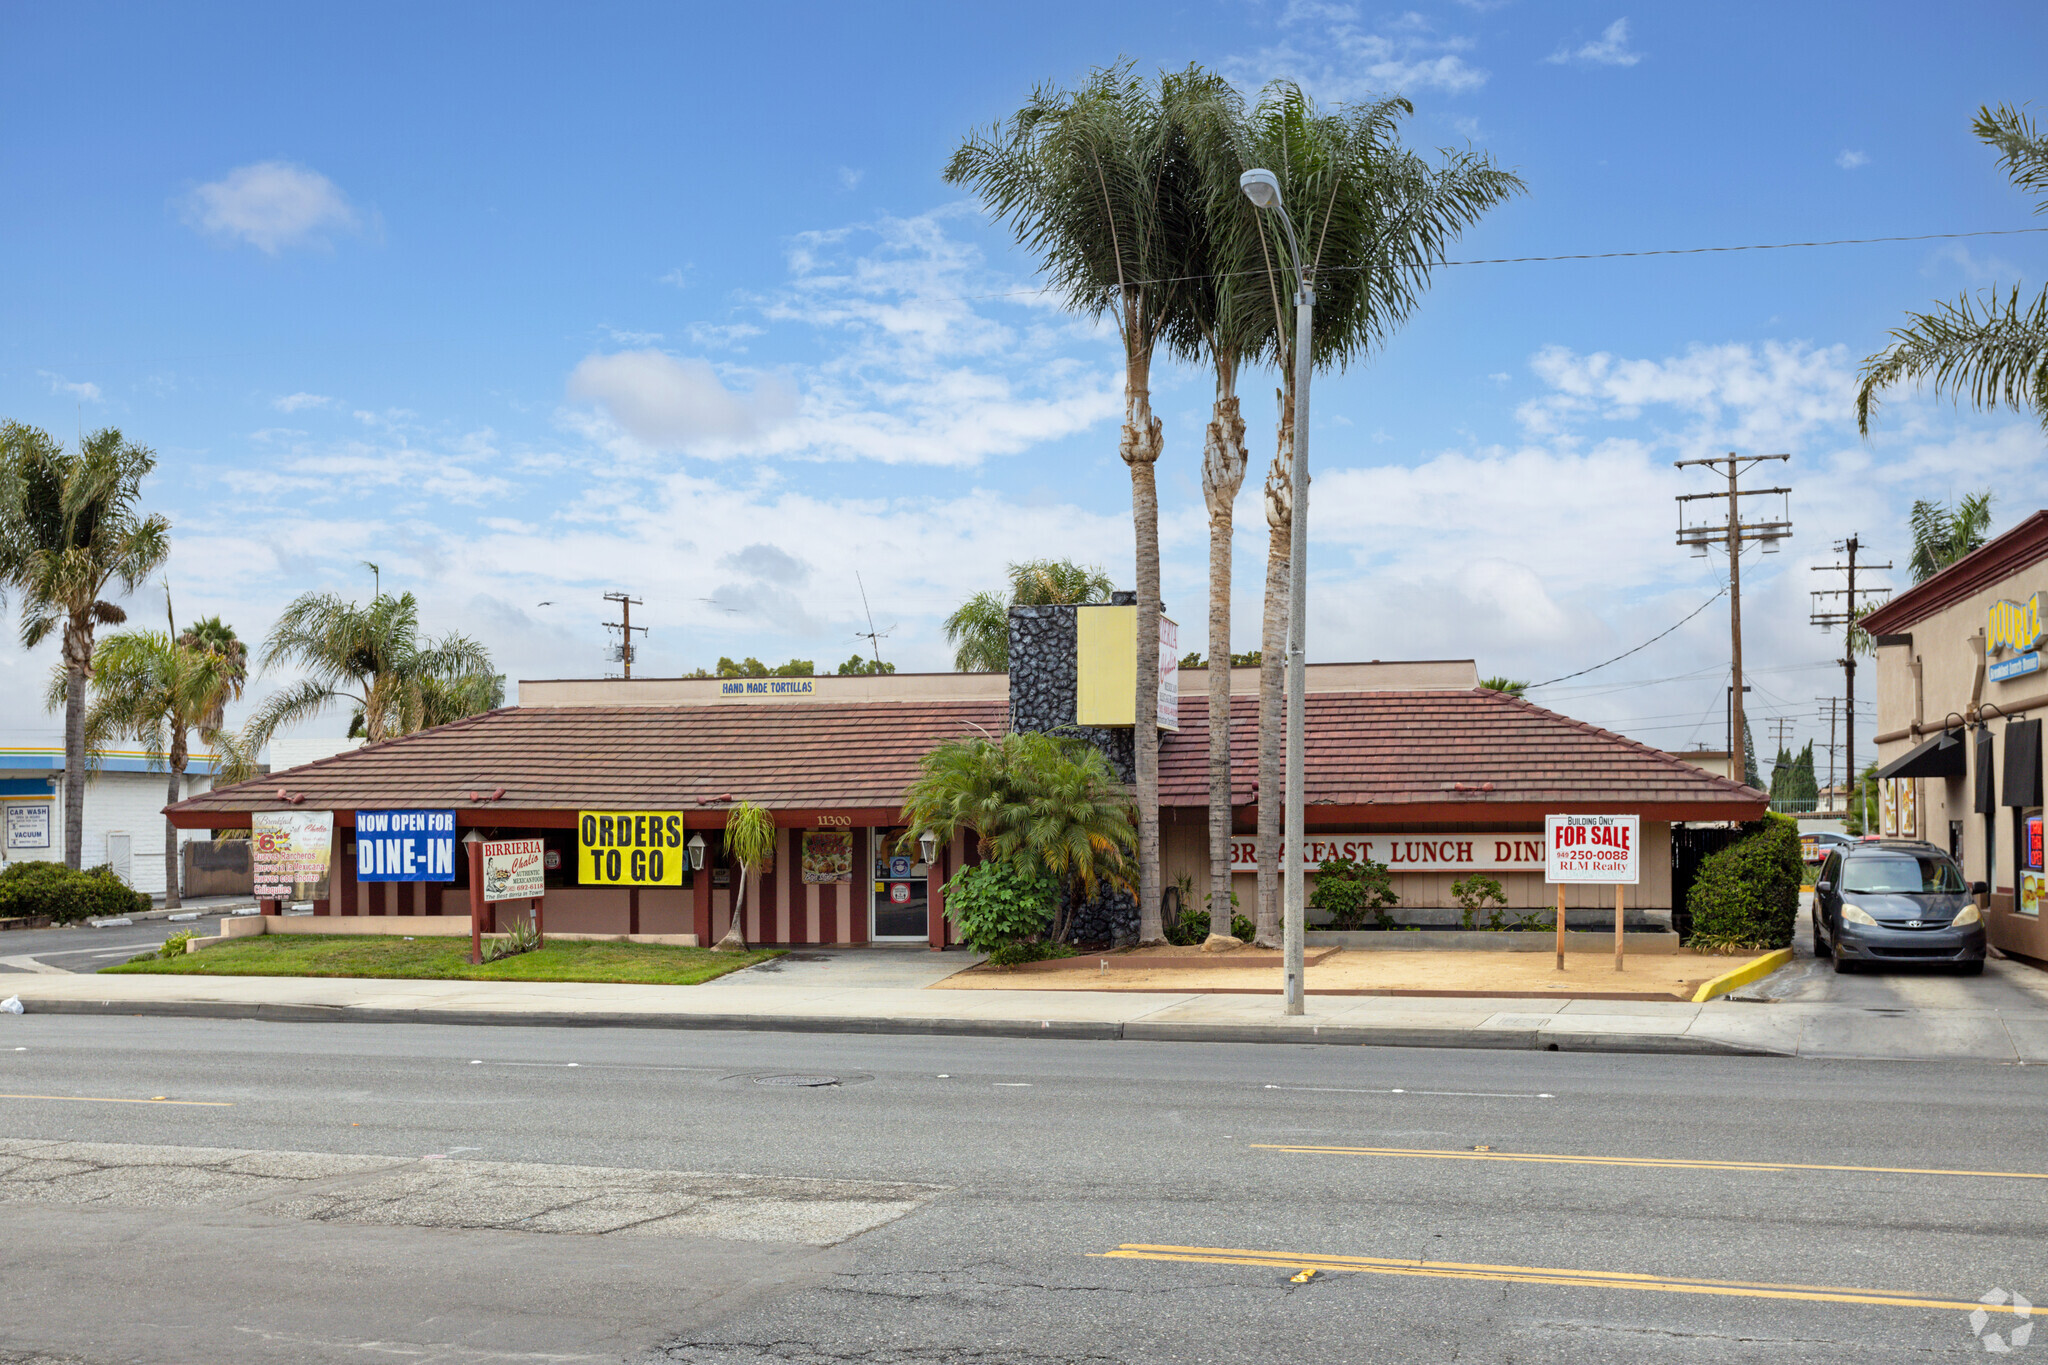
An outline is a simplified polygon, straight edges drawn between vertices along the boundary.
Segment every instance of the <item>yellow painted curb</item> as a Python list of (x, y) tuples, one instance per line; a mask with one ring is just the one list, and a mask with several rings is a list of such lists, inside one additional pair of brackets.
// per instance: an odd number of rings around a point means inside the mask
[(1741, 966), (1703, 983), (1692, 998), (1693, 1003), (1705, 1002), (1768, 975), (1789, 962), (1792, 957), (1792, 949), (1784, 948), (1767, 953)]

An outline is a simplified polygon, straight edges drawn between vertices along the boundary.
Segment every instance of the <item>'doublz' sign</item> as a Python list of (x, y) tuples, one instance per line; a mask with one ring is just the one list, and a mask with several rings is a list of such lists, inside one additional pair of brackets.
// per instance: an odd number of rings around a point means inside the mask
[(1639, 836), (1640, 817), (1636, 815), (1549, 815), (1545, 817), (1546, 850), (1545, 881), (1551, 883), (1596, 883), (1637, 884), (1640, 880)]
[(637, 885), (680, 886), (687, 863), (683, 814), (676, 811), (586, 812), (579, 813), (578, 830), (579, 882), (584, 885)]
[(367, 810), (356, 813), (355, 852), (357, 879), (362, 882), (452, 882), (455, 877), (456, 814), (455, 810)]

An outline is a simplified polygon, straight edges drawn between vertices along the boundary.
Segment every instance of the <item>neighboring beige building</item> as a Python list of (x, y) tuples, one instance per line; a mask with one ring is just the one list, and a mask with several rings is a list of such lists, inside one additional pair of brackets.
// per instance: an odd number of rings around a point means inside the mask
[(1863, 619), (1875, 642), (1880, 833), (1930, 840), (1957, 855), (1968, 879), (1988, 883), (1987, 920), (1992, 943), (2003, 950), (2048, 959), (2048, 932), (2043, 932), (2042, 729), (2037, 713), (2048, 711), (2048, 672), (2042, 665), (2043, 617), (2048, 611), (2048, 511), (2040, 511), (1935, 576), (1903, 592)]
[(1700, 749), (1684, 751), (1664, 751), (1671, 757), (1689, 764), (1713, 775), (1725, 778), (1736, 779), (1729, 752)]

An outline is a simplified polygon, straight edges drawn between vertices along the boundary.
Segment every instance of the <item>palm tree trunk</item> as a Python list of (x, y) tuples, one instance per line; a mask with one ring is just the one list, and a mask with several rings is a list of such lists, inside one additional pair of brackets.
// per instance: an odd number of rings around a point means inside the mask
[(1162, 425), (1149, 408), (1149, 348), (1142, 353), (1126, 351), (1126, 417), (1119, 450), (1131, 473), (1136, 550), (1136, 631), (1137, 663), (1134, 725), (1136, 793), (1139, 816), (1139, 939), (1142, 946), (1165, 943), (1160, 906), (1162, 880), (1158, 794), (1159, 731), (1156, 723), (1159, 668), (1160, 571), (1157, 497), (1154, 467), (1163, 447)]
[(748, 867), (741, 861), (738, 889), (734, 900), (728, 929), (715, 946), (714, 951), (748, 951), (743, 927)]
[[(176, 910), (181, 904), (179, 881), (179, 848), (177, 830), (166, 815), (164, 860), (165, 872), (165, 909)], [(183, 782), (188, 760), (186, 733), (181, 725), (174, 730), (168, 761), (170, 770), (167, 804), (174, 804), (181, 799)]]
[(1291, 505), (1292, 405), (1285, 387), (1280, 392), (1279, 450), (1265, 480), (1264, 499), (1269, 541), (1261, 647), (1258, 755), (1259, 762), (1256, 846), (1258, 899), (1255, 942), (1262, 947), (1282, 947), (1280, 920), (1281, 841), (1285, 722), (1284, 678), (1291, 549)]
[(1236, 356), (1219, 353), (1215, 358), (1217, 393), (1204, 447), (1203, 488), (1210, 519), (1208, 645), (1208, 820), (1210, 933), (1204, 947), (1229, 948), (1240, 944), (1232, 931), (1231, 864), (1232, 809), (1231, 794), (1231, 606), (1233, 510), (1246, 470), (1245, 426), (1234, 390)]
[(91, 623), (74, 615), (65, 625), (62, 641), (62, 655), (65, 672), (64, 854), (66, 867), (77, 871), (82, 865), (84, 799), (87, 771), (84, 736), (86, 680), (89, 672), (93, 637)]

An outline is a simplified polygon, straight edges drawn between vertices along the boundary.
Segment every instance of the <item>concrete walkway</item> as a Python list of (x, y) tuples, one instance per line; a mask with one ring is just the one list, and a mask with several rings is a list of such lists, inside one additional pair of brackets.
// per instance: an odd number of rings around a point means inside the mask
[(262, 1019), (1026, 1036), (1161, 1041), (1259, 1042), (1777, 1055), (1806, 1057), (2048, 1062), (2048, 997), (2024, 992), (2026, 1007), (1892, 1008), (1824, 1001), (1718, 1000), (1706, 1003), (1310, 996), (1305, 1017), (1287, 1018), (1277, 996), (1005, 990), (925, 990), (922, 986), (973, 961), (964, 954), (857, 949), (794, 953), (773, 970), (750, 969), (698, 987), (599, 984), (184, 976), (20, 975), (5, 980), (30, 1012), (174, 1015)]

